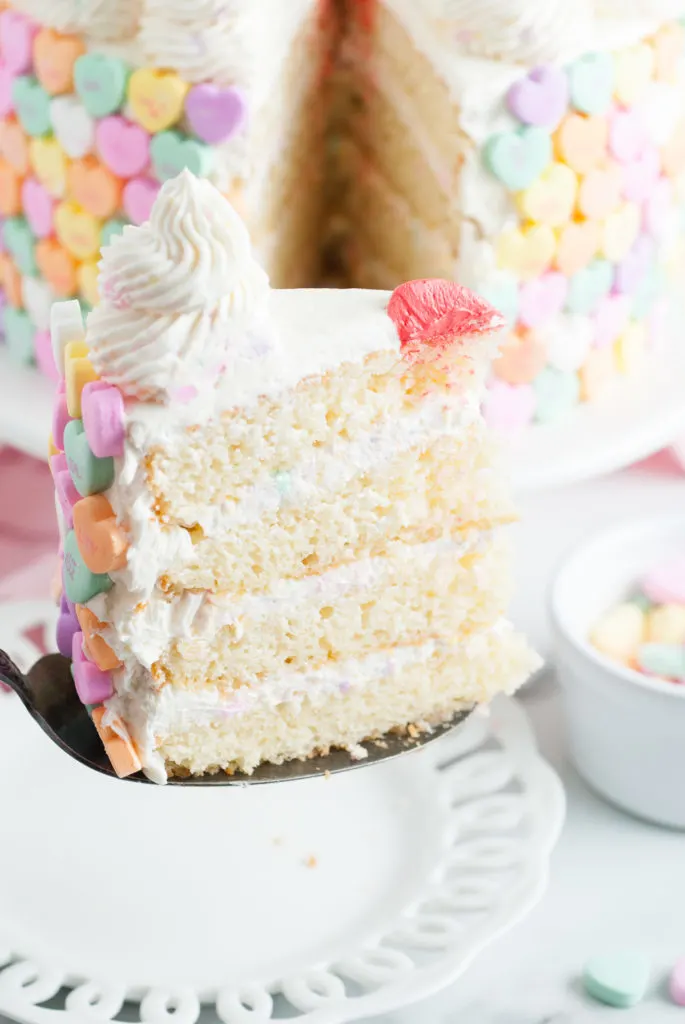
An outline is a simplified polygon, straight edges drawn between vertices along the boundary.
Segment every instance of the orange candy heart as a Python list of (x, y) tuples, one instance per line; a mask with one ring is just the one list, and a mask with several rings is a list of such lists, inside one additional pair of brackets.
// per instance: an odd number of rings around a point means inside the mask
[(560, 231), (558, 239), (555, 264), (558, 270), (566, 276), (571, 276), (588, 265), (598, 251), (600, 240), (600, 228), (598, 223), (594, 221), (579, 221), (569, 223)]
[(106, 624), (101, 622), (93, 612), (85, 606), (76, 604), (75, 611), (84, 636), (84, 650), (87, 655), (97, 666), (102, 671), (110, 671), (120, 666), (121, 662), (112, 649), (99, 634), (104, 628)]
[(103, 720), (106, 711), (104, 705), (92, 709), (92, 721), (104, 746), (112, 766), (118, 777), (122, 778), (135, 773), (141, 769), (141, 763), (135, 747), (130, 739), (123, 723), (117, 721), (117, 729), (104, 725)]
[(677, 177), (685, 168), (685, 122), (681, 121), (676, 127), (672, 137), (661, 150), (661, 160), (663, 169), (666, 175), (670, 177)]
[(608, 143), (608, 120), (604, 117), (583, 115), (574, 113), (566, 116), (559, 127), (554, 138), (556, 151), (559, 157), (574, 170), (580, 174), (586, 174), (604, 161)]
[(73, 508), (74, 526), (78, 547), (84, 562), (90, 571), (97, 574), (112, 572), (124, 567), (127, 559), (128, 542), (125, 533), (118, 525), (112, 507), (102, 493), (81, 499)]
[(17, 268), (9, 255), (5, 254), (0, 256), (0, 282), (5, 293), (8, 303), (13, 307), (17, 309), (22, 308), (23, 304), (21, 276)]
[(21, 212), (21, 179), (11, 165), (4, 161), (0, 161), (0, 215), (8, 217), (15, 216)]
[(41, 274), (50, 285), (58, 298), (70, 298), (76, 293), (77, 287), (76, 264), (72, 256), (54, 239), (42, 239), (37, 242), (35, 252), (37, 264)]
[(78, 37), (61, 35), (50, 28), (42, 28), (35, 38), (33, 51), (35, 72), (39, 82), (49, 95), (56, 95), (73, 91), (73, 73), (75, 60), (86, 51), (82, 41)]
[(596, 168), (582, 179), (578, 197), (578, 208), (585, 217), (591, 218), (602, 219), (609, 215), (619, 205), (623, 182), (623, 174), (621, 169), (616, 163), (604, 168)]
[(29, 168), (29, 156), (28, 139), (17, 119), (12, 115), (0, 121), (0, 154), (14, 169), (20, 176), (27, 175)]
[(679, 61), (685, 47), (685, 30), (682, 25), (675, 21), (661, 27), (654, 36), (655, 66), (655, 75), (659, 79), (671, 82), (676, 81)]
[(118, 210), (121, 204), (122, 182), (93, 156), (88, 156), (83, 159), (74, 161), (68, 172), (68, 181), (72, 196), (86, 211), (99, 218), (109, 218)]
[(533, 332), (529, 330), (514, 331), (500, 347), (500, 355), (493, 363), (493, 372), (497, 378), (511, 385), (521, 385), (531, 383), (545, 366), (546, 360), (545, 347)]

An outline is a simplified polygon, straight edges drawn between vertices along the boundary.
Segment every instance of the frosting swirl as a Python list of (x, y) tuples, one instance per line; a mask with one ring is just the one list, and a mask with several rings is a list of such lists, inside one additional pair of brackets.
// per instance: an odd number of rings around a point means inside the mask
[(231, 340), (244, 331), (267, 300), (268, 278), (252, 256), (249, 234), (236, 212), (210, 183), (185, 171), (160, 189), (150, 221), (140, 227), (129, 226), (103, 251), (99, 279), (102, 302), (88, 318), (88, 339), (92, 364), (102, 377), (121, 388), (123, 393), (143, 399), (168, 401), (189, 390), (196, 392), (212, 386), (230, 357)]
[(38, 21), (60, 32), (84, 34), (100, 40), (117, 40), (134, 36), (137, 30), (142, 0), (53, 0), (47, 5), (44, 0), (14, 0), (13, 5), (16, 9), (33, 17)]

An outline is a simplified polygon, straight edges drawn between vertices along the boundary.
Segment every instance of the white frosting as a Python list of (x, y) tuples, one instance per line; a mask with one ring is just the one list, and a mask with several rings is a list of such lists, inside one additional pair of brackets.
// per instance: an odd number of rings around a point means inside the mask
[(93, 365), (104, 378), (120, 387), (124, 395), (169, 402), (178, 390), (191, 386), (201, 391), (212, 385), (226, 362), (230, 365), (233, 339), (244, 332), (266, 297), (269, 280), (253, 258), (247, 229), (233, 208), (209, 183), (184, 172), (161, 187), (149, 222), (139, 227), (127, 226), (104, 251), (100, 266), (100, 291), (104, 299), (88, 319), (88, 337)]
[(75, 33), (88, 35), (97, 40), (116, 40), (130, 37), (136, 32), (143, 0), (48, 0), (12, 0), (12, 6), (34, 18), (40, 23), (65, 33)]

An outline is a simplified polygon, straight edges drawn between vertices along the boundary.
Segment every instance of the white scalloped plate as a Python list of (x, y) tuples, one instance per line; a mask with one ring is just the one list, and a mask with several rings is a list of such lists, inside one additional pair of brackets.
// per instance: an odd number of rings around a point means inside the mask
[[(489, 718), (478, 715), (448, 737), (398, 761), (325, 779), (240, 790), (191, 790), (123, 786), (70, 761), (39, 731), (13, 697), (0, 696), (0, 964), (0, 1013), (33, 1024), (113, 1019), (128, 1000), (136, 1003), (126, 1020), (195, 1024), (202, 1004), (211, 1004), (224, 1024), (265, 1024), (287, 1018), (303, 1024), (339, 1024), (390, 1011), (430, 995), (458, 977), (477, 952), (531, 909), (545, 888), (549, 856), (562, 824), (565, 797), (558, 779), (537, 753), (523, 713), (512, 701), (497, 701)], [(36, 603), (0, 609), (0, 642), (28, 660), (30, 648), (15, 641), (28, 624), (54, 617), (51, 607)]]

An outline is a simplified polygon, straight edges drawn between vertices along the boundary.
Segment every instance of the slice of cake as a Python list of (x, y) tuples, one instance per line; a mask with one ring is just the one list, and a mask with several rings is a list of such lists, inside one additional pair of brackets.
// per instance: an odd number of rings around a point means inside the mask
[(253, 770), (260, 762), (304, 758), (333, 747), (348, 748), (395, 727), (428, 727), (522, 683), (538, 661), (504, 618), (510, 577), (501, 529), (514, 515), (478, 405), (503, 318), (488, 304), (455, 283), (415, 280), (395, 291), (273, 290), (253, 257), (246, 228), (229, 203), (208, 183), (184, 173), (161, 188), (149, 224), (127, 228), (104, 251), (100, 267), (101, 303), (89, 316), (85, 333), (77, 302), (53, 307), (53, 342), (63, 377), (55, 409), (52, 464), (63, 532), (64, 595), (58, 633), (59, 650), (73, 659), (74, 682), (120, 774), (142, 769), (158, 783), (169, 774)]

